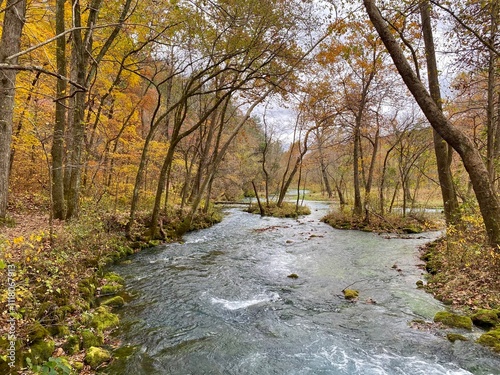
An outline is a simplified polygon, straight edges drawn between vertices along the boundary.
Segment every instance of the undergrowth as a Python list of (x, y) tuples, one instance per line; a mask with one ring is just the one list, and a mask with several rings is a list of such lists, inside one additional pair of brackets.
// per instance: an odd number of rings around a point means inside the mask
[(474, 311), (481, 308), (500, 308), (500, 251), (487, 245), (486, 235), (481, 216), (476, 214), (462, 215), (462, 219), (459, 225), (448, 226), (445, 238), (428, 245), (424, 248), (422, 257), (427, 263), (427, 269), (429, 273), (427, 289), (439, 299), (448, 304)]
[(281, 218), (296, 218), (303, 215), (308, 215), (311, 213), (310, 209), (306, 206), (301, 205), (297, 206), (296, 204), (287, 202), (283, 202), (281, 206), (278, 206), (275, 201), (268, 204), (262, 203), (263, 214), (261, 210), (258, 204), (252, 204), (248, 207), (247, 212), (257, 214), (262, 214), (265, 216), (269, 216)]
[(381, 233), (420, 233), (426, 231), (440, 229), (443, 225), (442, 221), (438, 216), (427, 213), (417, 213), (409, 214), (404, 217), (399, 214), (387, 214), (383, 216), (374, 213), (370, 214), (368, 220), (364, 217), (357, 217), (346, 211), (339, 210), (331, 212), (321, 219), (322, 221), (338, 229), (350, 229)]

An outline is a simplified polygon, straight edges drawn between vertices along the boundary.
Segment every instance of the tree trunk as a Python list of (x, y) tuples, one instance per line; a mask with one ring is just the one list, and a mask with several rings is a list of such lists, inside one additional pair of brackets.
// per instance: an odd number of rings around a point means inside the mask
[(318, 144), (318, 151), (320, 159), (320, 165), (321, 173), (322, 177), (328, 197), (328, 198), (332, 199), (333, 193), (330, 182), (329, 181), (327, 170), (328, 167), (326, 163), (325, 164), (323, 149), (322, 145), (323, 141), (319, 139)]
[(343, 207), (347, 204), (346, 200), (342, 191), (342, 185), (341, 187), (342, 182), (339, 183), (335, 182), (335, 188), (336, 188), (339, 200), (339, 204)]
[[(67, 205), (66, 219), (70, 219), (78, 214), (80, 186), (82, 150), (84, 137), (84, 119), (85, 93), (77, 88), (70, 103), (70, 136), (71, 140), (69, 150), (66, 180), (65, 193)], [(83, 86), (85, 83), (85, 56), (86, 52), (81, 27), (81, 12), (79, 0), (73, 0), (73, 15), (74, 27), (78, 28), (72, 34), (72, 58), (71, 77), (79, 84)]]
[(361, 188), (360, 177), (360, 159), (359, 155), (360, 151), (360, 120), (356, 119), (356, 123), (354, 131), (354, 138), (353, 161), (353, 171), (354, 193), (354, 201), (353, 216), (361, 216), (362, 212)]
[[(65, 192), (67, 207), (66, 220), (78, 215), (84, 142), (85, 130), (85, 92), (79, 89), (73, 95), (70, 105), (71, 131), (70, 151), (68, 159), (69, 165), (65, 170), (70, 174), (65, 177)], [(73, 0), (73, 20), (75, 29), (72, 34), (72, 60), (71, 77), (81, 86), (85, 86), (87, 82), (88, 63), (93, 42), (93, 30), (96, 23), (99, 11), (102, 4), (102, 0), (93, 0), (89, 7), (90, 10), (87, 21), (87, 30), (84, 35), (82, 32), (82, 17), (79, 0)]]
[[(65, 80), (58, 77), (56, 87), (55, 121), (51, 153), (52, 159), (52, 185), (53, 217), (56, 219), (65, 219), (64, 185), (64, 137), (66, 121), (66, 100), (62, 98), (66, 96), (67, 85)], [(58, 74), (62, 76), (66, 76), (66, 37), (59, 37), (56, 42), (56, 61)], [(56, 34), (58, 35), (63, 33), (65, 29), (65, 4), (66, 0), (56, 0)]]
[[(491, 181), (495, 181), (496, 175), (495, 165), (498, 151), (497, 147), (497, 141), (500, 136), (495, 120), (500, 121), (500, 119), (495, 119), (495, 102), (496, 92), (498, 65), (498, 55), (493, 51), (489, 49), (488, 68), (487, 104), (487, 166), (490, 176)], [(489, 43), (494, 46), (496, 44), (498, 36), (498, 19), (499, 1), (492, 1), (490, 4), (490, 34)], [(496, 105), (500, 107), (500, 102)]]
[(379, 146), (380, 130), (380, 126), (378, 126), (376, 131), (375, 138), (373, 145), (372, 157), (371, 158), (369, 170), (365, 187), (365, 196), (364, 203), (365, 217), (364, 221), (369, 223), (369, 216), (371, 205), (371, 190), (373, 182), (376, 158), (378, 153)]
[[(455, 224), (459, 218), (459, 206), (451, 171), (452, 153), (452, 149), (442, 138), (435, 129), (433, 135), (438, 174), (442, 194), (445, 217), (448, 224)], [(420, 3), (420, 9), (426, 56), (429, 87), (430, 94), (440, 110), (442, 110), (442, 102), (438, 77), (438, 71), (431, 23), (430, 10), (430, 2), (427, 0)]]
[(489, 244), (493, 246), (500, 245), (500, 203), (491, 183), (488, 171), (479, 152), (472, 141), (463, 133), (449, 122), (413, 71), (399, 45), (375, 4), (374, 0), (364, 0), (364, 4), (370, 18), (378, 33), (388, 50), (399, 73), (431, 125), (439, 134), (460, 156), (469, 175), (480, 209), (486, 229)]
[(258, 191), (255, 184), (254, 180), (252, 180), (252, 184), (254, 192), (256, 197), (260, 212), (260, 215), (263, 216), (265, 215), (265, 212), (262, 205), (260, 200)]
[[(0, 70), (0, 220), (5, 219), (7, 214), (7, 210), (9, 186), (9, 177), (13, 118), (15, 90), (17, 71), (7, 69), (5, 70)], [(2, 37), (0, 43), (0, 63), (6, 63), (17, 64), (17, 58), (7, 59), (20, 51), (20, 44), (23, 27), (25, 22), (26, 4), (26, 0), (7, 0), (2, 32)]]

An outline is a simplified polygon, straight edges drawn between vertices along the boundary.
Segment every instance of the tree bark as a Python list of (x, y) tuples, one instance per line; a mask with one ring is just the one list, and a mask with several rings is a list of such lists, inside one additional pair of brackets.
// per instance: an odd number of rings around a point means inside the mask
[(354, 130), (353, 159), (353, 171), (354, 193), (354, 202), (353, 215), (359, 217), (362, 213), (361, 185), (360, 180), (360, 143), (360, 132), (361, 120), (356, 119), (356, 122)]
[[(443, 139), (435, 129), (433, 132), (434, 148), (436, 157), (437, 167), (443, 201), (446, 222), (449, 224), (455, 224), (459, 218), (459, 206), (451, 171), (452, 153), (452, 149)], [(439, 83), (434, 41), (433, 36), (430, 13), (431, 7), (429, 0), (425, 0), (420, 5), (420, 9), (426, 56), (427, 68), (430, 94), (438, 107), (442, 112), (442, 102)]]
[(378, 153), (379, 147), (380, 131), (380, 127), (381, 126), (377, 125), (377, 129), (376, 131), (375, 138), (372, 144), (373, 148), (372, 153), (367, 180), (366, 182), (365, 189), (364, 205), (365, 215), (364, 221), (368, 224), (370, 219), (369, 217), (371, 209), (371, 192), (373, 181), (375, 166), (376, 158)]
[[(498, 151), (496, 148), (497, 140), (500, 136), (498, 132), (495, 116), (496, 116), (495, 109), (496, 92), (495, 87), (497, 84), (498, 55), (489, 49), (488, 66), (487, 106), (487, 166), (490, 176), (491, 181), (494, 181), (496, 177), (496, 172), (495, 167)], [(498, 31), (498, 13), (499, 1), (492, 1), (490, 5), (490, 34), (489, 43), (494, 46), (496, 42)], [(496, 105), (500, 107), (500, 102)]]
[[(5, 219), (7, 214), (7, 210), (9, 187), (9, 176), (12, 136), (14, 105), (15, 89), (17, 70), (12, 70), (8, 69), (4, 70), (0, 70), (0, 220)], [(20, 50), (20, 45), (22, 32), (25, 22), (26, 4), (26, 0), (7, 0), (3, 23), (2, 36), (0, 43), (0, 63), (13, 64), (17, 64), (17, 58), (8, 59), (8, 57), (18, 53)]]
[(477, 199), (486, 229), (489, 244), (493, 246), (500, 245), (500, 203), (491, 183), (488, 171), (479, 152), (471, 140), (463, 133), (449, 122), (428, 92), (423, 84), (414, 73), (398, 43), (375, 4), (374, 0), (364, 0), (365, 7), (372, 22), (388, 51), (399, 73), (402, 78), (431, 125), (448, 144), (459, 154), (468, 173)]
[[(84, 133), (84, 119), (85, 93), (77, 88), (71, 97), (69, 114), (70, 120), (70, 136), (68, 162), (66, 169), (65, 197), (67, 204), (66, 219), (70, 219), (78, 214), (81, 164)], [(72, 32), (72, 57), (71, 78), (81, 85), (85, 85), (85, 56), (86, 52), (85, 43), (81, 28), (81, 12), (79, 0), (73, 0), (73, 17), (74, 27), (78, 28)]]
[(320, 164), (321, 174), (325, 187), (328, 197), (328, 198), (332, 199), (333, 193), (329, 179), (328, 173), (327, 168), (328, 170), (328, 166), (325, 160), (323, 149), (323, 140), (321, 136), (320, 135), (320, 131), (317, 132), (318, 150), (320, 160)]
[[(66, 121), (66, 101), (62, 98), (66, 96), (67, 85), (65, 80), (58, 77), (56, 87), (55, 121), (51, 153), (52, 159), (52, 187), (53, 217), (56, 219), (65, 219), (64, 183), (64, 137)], [(56, 42), (56, 62), (58, 75), (66, 76), (66, 37), (59, 37)], [(65, 30), (65, 4), (66, 0), (56, 0), (56, 35), (62, 34)]]

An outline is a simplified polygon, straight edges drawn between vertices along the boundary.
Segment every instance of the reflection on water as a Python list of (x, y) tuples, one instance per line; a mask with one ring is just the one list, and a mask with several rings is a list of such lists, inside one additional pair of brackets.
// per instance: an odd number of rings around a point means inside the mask
[[(114, 270), (126, 278), (128, 292), (135, 296), (121, 311), (123, 326), (117, 334), (123, 343), (136, 348), (129, 356), (116, 361), (102, 372), (113, 374), (172, 374), (177, 375), (226, 374), (349, 374), (500, 374), (500, 359), (486, 349), (469, 342), (448, 343), (443, 332), (427, 332), (410, 328), (408, 323), (413, 319), (431, 319), (443, 306), (423, 291), (416, 289), (415, 282), (423, 277), (418, 266), (417, 247), (438, 236), (432, 233), (410, 239), (389, 239), (370, 233), (336, 230), (318, 221), (328, 208), (324, 203), (312, 203), (313, 214), (300, 220), (265, 218), (231, 209), (223, 222), (209, 229), (188, 234), (183, 244), (170, 244), (145, 251), (135, 256), (131, 264), (118, 266)], [(353, 303), (344, 300), (342, 290), (349, 287), (360, 291), (359, 301)], [(295, 279), (286, 277), (293, 273), (299, 276)]]

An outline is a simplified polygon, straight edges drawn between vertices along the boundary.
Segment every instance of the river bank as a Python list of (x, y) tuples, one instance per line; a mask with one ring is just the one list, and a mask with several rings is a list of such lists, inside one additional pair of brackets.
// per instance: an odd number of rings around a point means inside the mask
[[(160, 241), (150, 241), (138, 235), (146, 230), (146, 215), (140, 215), (134, 230), (137, 235), (131, 240), (125, 237), (126, 214), (84, 208), (80, 218), (67, 223), (55, 221), (51, 224), (43, 203), (34, 202), (12, 209), (11, 219), (0, 227), (0, 284), (6, 286), (0, 300), (0, 373), (43, 373), (52, 369), (61, 373), (91, 374), (103, 362), (110, 359), (96, 348), (112, 348), (114, 344), (108, 334), (118, 326), (118, 318), (111, 310), (124, 304), (123, 297), (114, 295), (123, 287), (119, 277), (105, 272), (108, 266), (143, 249), (158, 245)], [(196, 217), (192, 229), (201, 229), (221, 220), (219, 213)], [(164, 222), (164, 229), (170, 233), (175, 233), (176, 225), (182, 222), (182, 216), (170, 215)]]

